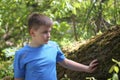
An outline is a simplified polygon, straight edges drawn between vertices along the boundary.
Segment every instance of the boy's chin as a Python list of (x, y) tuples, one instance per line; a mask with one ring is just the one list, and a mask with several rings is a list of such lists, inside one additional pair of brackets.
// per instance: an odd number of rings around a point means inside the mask
[(47, 42), (49, 41), (45, 41), (45, 44), (49, 43)]

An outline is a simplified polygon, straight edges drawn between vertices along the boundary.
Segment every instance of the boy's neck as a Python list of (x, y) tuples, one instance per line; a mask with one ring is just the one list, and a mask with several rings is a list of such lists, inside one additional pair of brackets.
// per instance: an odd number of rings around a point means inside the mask
[(29, 44), (29, 46), (34, 47), (38, 47), (44, 44), (39, 44), (33, 41), (32, 40)]

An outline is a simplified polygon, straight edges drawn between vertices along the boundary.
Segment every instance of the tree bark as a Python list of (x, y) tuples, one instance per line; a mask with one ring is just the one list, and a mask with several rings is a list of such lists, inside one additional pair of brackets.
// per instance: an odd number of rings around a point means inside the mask
[[(120, 61), (120, 27), (118, 26), (117, 26), (113, 28), (108, 30), (102, 34), (100, 35), (98, 35), (93, 38), (92, 38), (84, 44), (78, 48), (79, 49), (73, 51), (69, 53), (66, 51), (62, 51), (67, 55), (66, 57), (73, 60), (87, 65), (94, 59), (98, 59), (99, 65), (97, 69), (94, 73), (90, 73), (78, 72), (73, 71), (60, 67), (62, 66), (57, 65), (58, 71), (58, 78), (59, 80), (66, 74), (70, 80), (85, 80), (86, 77), (94, 77), (98, 80), (106, 80), (111, 77), (112, 77), (112, 74), (108, 73), (108, 72), (110, 68), (114, 63), (112, 62), (112, 58), (116, 59), (116, 60)], [(120, 74), (119, 75), (120, 77)]]

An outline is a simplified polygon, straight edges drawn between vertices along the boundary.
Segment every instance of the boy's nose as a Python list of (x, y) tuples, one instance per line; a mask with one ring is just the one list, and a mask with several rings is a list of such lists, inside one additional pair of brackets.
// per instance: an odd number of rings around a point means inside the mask
[(49, 32), (47, 36), (49, 39), (51, 35), (50, 34)]

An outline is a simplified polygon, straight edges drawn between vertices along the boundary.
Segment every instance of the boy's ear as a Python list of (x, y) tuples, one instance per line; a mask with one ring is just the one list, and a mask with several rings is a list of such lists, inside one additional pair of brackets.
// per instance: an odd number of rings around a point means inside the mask
[(34, 31), (32, 28), (30, 31), (30, 36), (34, 37), (35, 36)]

